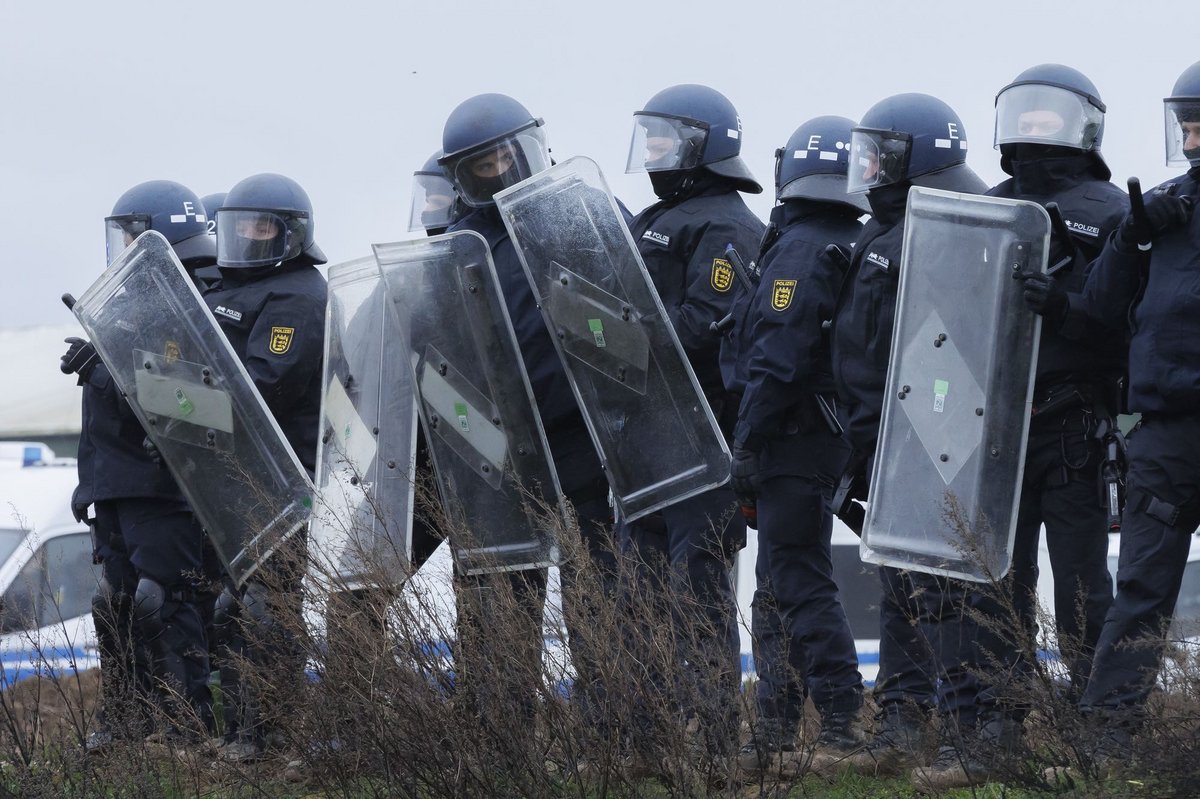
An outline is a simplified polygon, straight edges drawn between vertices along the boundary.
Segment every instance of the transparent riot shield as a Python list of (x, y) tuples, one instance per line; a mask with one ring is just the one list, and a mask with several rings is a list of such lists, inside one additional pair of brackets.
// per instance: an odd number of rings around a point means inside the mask
[(79, 299), (73, 309), (118, 386), (149, 435), (213, 543), (230, 576), (240, 585), (287, 538), (306, 524), (312, 507), (312, 484), (250, 378), (169, 245), (161, 235), (152, 231), (141, 234)]
[(1045, 270), (1051, 226), (1046, 212), (1035, 203), (913, 188), (909, 195), (894, 333), (880, 433), (862, 542), (863, 559), (871, 562), (979, 581), (1001, 577), (1010, 566), (1024, 462), (1041, 319), (1024, 306), (1021, 282), (1013, 279), (1014, 270)]
[(397, 319), (404, 355), (408, 360), (446, 517), (441, 520), (452, 543), (457, 569), (465, 574), (547, 567), (558, 560), (554, 527), (560, 520), (560, 488), (486, 241), (474, 232), (459, 233), (399, 243), (375, 245), (375, 252)]
[(329, 580), (336, 589), (352, 589), (367, 584), (401, 584), (408, 577), (411, 546), (417, 411), (409, 366), (400, 347), (399, 332), (376, 261), (371, 256), (328, 268), (329, 303), (326, 326), (321, 436), (317, 456), (317, 500), (310, 526), (311, 570), (315, 578)]
[(595, 162), (577, 156), (496, 195), (496, 202), (532, 285), (609, 480), (621, 517), (632, 520), (727, 481), (731, 455), (617, 206)]

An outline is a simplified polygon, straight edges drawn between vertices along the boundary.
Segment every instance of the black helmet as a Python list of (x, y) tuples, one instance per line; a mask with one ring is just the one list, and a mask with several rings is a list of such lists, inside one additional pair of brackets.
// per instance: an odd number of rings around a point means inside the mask
[(442, 232), (452, 224), (456, 195), (455, 189), (438, 162), (444, 153), (438, 149), (413, 176), (412, 193), (409, 227), (410, 231)]
[(1171, 96), (1164, 99), (1165, 119), (1166, 162), (1168, 165), (1185, 163), (1195, 166), (1200, 165), (1200, 145), (1187, 147), (1188, 136), (1184, 126), (1188, 125), (1193, 133), (1193, 141), (1200, 139), (1200, 128), (1196, 127), (1200, 120), (1200, 61), (1185, 69), (1176, 82)]
[(785, 147), (776, 150), (776, 199), (780, 201), (797, 198), (844, 204), (864, 212), (871, 210), (863, 194), (847, 194), (847, 173), (853, 120), (836, 116), (821, 116), (805, 122), (793, 132)]
[(740, 157), (742, 142), (741, 121), (732, 103), (721, 93), (709, 87), (695, 84), (683, 84), (670, 87), (659, 92), (650, 99), (642, 110), (634, 113), (635, 122), (627, 164), (627, 173), (646, 171), (688, 170), (702, 166), (708, 171), (734, 180), (740, 190), (749, 193), (761, 193), (762, 189)]
[(550, 157), (541, 119), (535, 118), (516, 100), (503, 94), (481, 94), (465, 100), (451, 112), (443, 128), (443, 154), (438, 162), (464, 202), (474, 208), (493, 204), (493, 197), (499, 191), (549, 167)]
[(891, 96), (872, 106), (853, 130), (851, 160), (848, 176), (849, 192), (867, 191), (873, 188), (906, 181), (919, 186), (977, 193), (986, 190), (986, 184), (966, 165), (967, 141), (966, 132), (957, 114), (941, 100), (926, 94), (910, 93)]
[(1005, 145), (1029, 144), (1068, 148), (1092, 154), (1101, 167), (1106, 180), (1111, 175), (1100, 154), (1106, 109), (1094, 84), (1082, 73), (1068, 66), (1050, 63), (1036, 66), (1024, 71), (998, 93), (996, 103), (994, 146), (1002, 151), (1001, 166), (1010, 175), (1014, 148)]
[(110, 216), (105, 219), (108, 264), (143, 232), (153, 230), (163, 235), (172, 246), (177, 256), (184, 265), (193, 268), (212, 263), (216, 255), (214, 240), (208, 234), (206, 210), (198, 195), (179, 183), (163, 180), (156, 180), (139, 184), (125, 192), (114, 205)]
[(220, 267), (241, 268), (272, 266), (304, 255), (312, 264), (323, 264), (328, 259), (315, 243), (312, 206), (306, 193), (296, 182), (282, 175), (264, 173), (241, 180), (227, 194), (225, 204), (217, 213), (217, 256)]

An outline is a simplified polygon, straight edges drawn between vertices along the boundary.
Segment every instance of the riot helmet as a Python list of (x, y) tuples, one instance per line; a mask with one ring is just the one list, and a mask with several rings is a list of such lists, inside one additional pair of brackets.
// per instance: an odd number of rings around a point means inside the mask
[(206, 195), (201, 199), (208, 216), (208, 229), (209, 233), (215, 236), (216, 232), (216, 222), (217, 212), (224, 206), (227, 192), (219, 192)]
[(701, 167), (712, 173), (732, 179), (740, 190), (749, 193), (761, 193), (762, 189), (740, 157), (742, 142), (741, 121), (732, 103), (721, 93), (709, 87), (695, 84), (683, 84), (667, 88), (654, 95), (634, 117), (635, 122), (627, 163), (626, 173), (689, 170)]
[(206, 210), (199, 197), (187, 187), (172, 181), (157, 180), (141, 183), (125, 192), (114, 205), (111, 214), (105, 218), (107, 263), (111, 262), (140, 235), (148, 230), (153, 230), (163, 235), (172, 246), (177, 256), (186, 267), (193, 268), (211, 263), (216, 255), (214, 241), (208, 234)]
[(1176, 82), (1171, 97), (1164, 98), (1166, 163), (1171, 165), (1188, 163), (1192, 166), (1200, 166), (1200, 61), (1185, 69)]
[(1055, 152), (1048, 148), (1065, 148), (1091, 154), (1101, 167), (1106, 180), (1111, 175), (1100, 154), (1106, 108), (1094, 84), (1078, 70), (1059, 64), (1042, 64), (1024, 71), (998, 93), (996, 99), (994, 146), (1001, 150), (1001, 168), (1012, 175), (1011, 163), (1020, 145), (1033, 145), (1049, 155)]
[(987, 186), (966, 164), (967, 142), (966, 132), (958, 115), (941, 100), (926, 94), (908, 93), (889, 97), (873, 105), (853, 129), (851, 140), (851, 157), (848, 175), (848, 191), (854, 193), (903, 182), (930, 188), (942, 188), (959, 191), (982, 192)]
[(474, 208), (492, 205), (496, 193), (549, 167), (550, 159), (542, 120), (534, 117), (513, 98), (500, 94), (481, 94), (465, 100), (450, 113), (443, 130), (443, 155), (436, 160), (453, 185), (462, 201)]
[(438, 149), (413, 176), (409, 231), (443, 232), (453, 221), (453, 210), (456, 194), (453, 186), (438, 163), (438, 159), (442, 157), (443, 152)]
[(784, 147), (776, 150), (775, 184), (777, 201), (800, 198), (847, 205), (863, 212), (870, 210), (863, 194), (847, 194), (847, 177), (853, 120), (836, 116), (822, 116), (807, 121), (795, 130)]
[(217, 213), (217, 254), (219, 267), (228, 268), (249, 268), (274, 266), (303, 255), (313, 264), (323, 264), (328, 259), (314, 241), (314, 226), (311, 202), (302, 187), (290, 178), (278, 174), (264, 173), (246, 178), (235, 185), (227, 194), (224, 206)]

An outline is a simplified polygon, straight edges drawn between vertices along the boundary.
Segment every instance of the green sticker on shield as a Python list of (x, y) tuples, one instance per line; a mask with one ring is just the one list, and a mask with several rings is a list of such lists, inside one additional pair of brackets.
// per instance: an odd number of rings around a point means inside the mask
[(468, 407), (466, 403), (460, 402), (454, 402), (454, 410), (459, 422), (460, 429), (464, 432), (470, 432), (470, 428), (468, 420)]
[(606, 344), (604, 335), (602, 319), (588, 319), (588, 326), (593, 335), (597, 347), (601, 348), (605, 348)]
[(944, 410), (945, 401), (948, 394), (949, 384), (947, 380), (937, 379), (934, 382), (934, 402), (933, 409), (935, 413), (942, 413)]

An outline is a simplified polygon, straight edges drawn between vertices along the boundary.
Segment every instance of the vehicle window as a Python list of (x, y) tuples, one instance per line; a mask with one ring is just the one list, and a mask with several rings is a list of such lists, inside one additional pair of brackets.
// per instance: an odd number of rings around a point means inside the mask
[(8, 633), (23, 630), (31, 630), (39, 627), (39, 608), (44, 580), (44, 571), (41, 559), (41, 548), (25, 565), (0, 599), (0, 633)]
[(0, 527), (0, 564), (7, 561), (27, 534), (27, 531), (19, 528), (10, 528)]
[(46, 586), (48, 590), (47, 600), (41, 609), (41, 625), (45, 626), (90, 613), (92, 598), (96, 590), (100, 574), (100, 566), (92, 564), (92, 545), (90, 535), (85, 533), (56, 537), (45, 545)]
[(89, 613), (99, 577), (99, 567), (92, 564), (92, 548), (89, 534), (80, 533), (55, 538), (38, 548), (0, 599), (0, 633), (36, 629)]
[(838, 587), (840, 599), (853, 635), (857, 639), (876, 639), (880, 637), (879, 626), (879, 606), (881, 593), (878, 569), (875, 565), (862, 563), (858, 545), (834, 545), (832, 549), (834, 576)]

